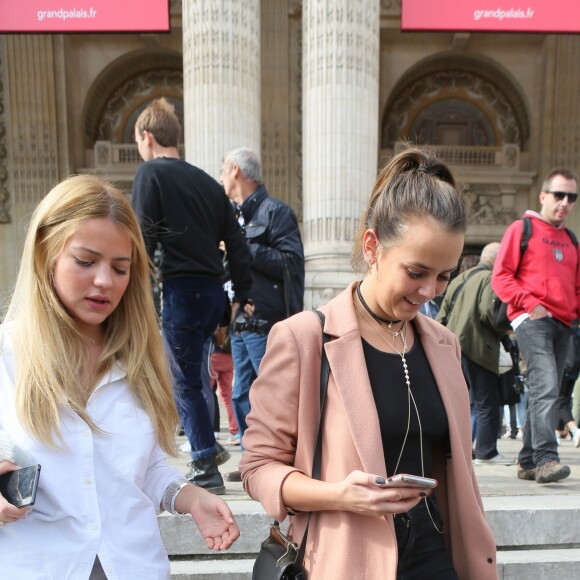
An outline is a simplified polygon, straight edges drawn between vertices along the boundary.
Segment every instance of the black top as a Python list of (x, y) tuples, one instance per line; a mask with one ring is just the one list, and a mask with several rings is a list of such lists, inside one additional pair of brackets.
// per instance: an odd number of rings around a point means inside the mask
[(242, 299), (249, 297), (251, 282), (250, 266), (251, 257), (241, 229), (236, 219), (229, 201), (221, 185), (205, 172), (181, 159), (161, 157), (142, 163), (136, 172), (132, 194), (132, 204), (140, 221), (149, 255), (153, 257), (158, 241), (162, 248), (161, 274), (165, 278), (190, 276), (208, 278), (223, 283), (225, 272), (219, 247), (220, 241), (224, 241), (236, 297)]
[[(379, 351), (363, 339), (362, 343), (369, 377), (378, 414), (387, 471), (387, 475), (393, 475), (406, 433), (409, 413), (409, 401), (402, 360), (399, 355)], [(413, 348), (405, 356), (409, 372), (412, 393), (417, 406), (422, 427), (423, 443), (423, 463), (425, 476), (432, 477), (432, 464), (434, 455), (445, 452), (448, 445), (448, 424), (445, 409), (436, 383), (424, 351), (416, 332)], [(412, 398), (410, 404), (411, 408), (409, 433), (397, 472), (422, 476), (419, 431), (419, 424)]]

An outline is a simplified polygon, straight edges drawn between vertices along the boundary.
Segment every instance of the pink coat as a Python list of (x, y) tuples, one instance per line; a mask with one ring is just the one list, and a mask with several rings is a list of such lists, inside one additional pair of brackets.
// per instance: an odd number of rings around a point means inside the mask
[[(311, 475), (316, 428), (318, 423), (321, 332), (319, 320), (313, 312), (303, 312), (275, 325), (271, 331), (259, 374), (250, 391), (251, 411), (247, 418), (248, 428), (243, 438), (244, 452), (240, 466), (246, 491), (263, 505), (269, 515), (282, 522), (288, 514), (281, 498), (281, 485), (288, 474), (297, 470)], [(460, 580), (497, 580), (495, 543), (486, 520), (472, 463), (471, 433), (468, 394), (460, 364), (460, 346), (454, 335), (438, 323), (418, 313), (414, 323), (439, 388), (448, 417), (452, 458), (433, 465), (434, 475), (439, 481), (436, 495), (446, 529), (446, 539)], [(327, 481), (342, 481), (353, 469), (384, 476), (386, 471), (378, 417), (368, 376), (352, 298), (351, 286), (321, 309), (326, 315), (325, 331), (333, 338), (326, 346), (331, 371), (325, 407), (321, 478)], [(314, 512), (310, 525), (305, 561), (309, 580), (396, 580), (397, 550), (392, 516), (375, 518), (342, 511)], [(293, 516), (291, 533), (298, 543), (302, 537), (307, 514)]]

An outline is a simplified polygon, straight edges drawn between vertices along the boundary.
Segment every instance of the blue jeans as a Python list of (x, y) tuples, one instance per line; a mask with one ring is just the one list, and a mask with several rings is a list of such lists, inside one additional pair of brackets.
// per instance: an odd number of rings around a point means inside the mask
[(570, 328), (554, 319), (547, 317), (535, 320), (527, 319), (517, 327), (516, 332), (519, 347), (527, 368), (527, 384), (529, 391), (528, 411), (525, 424), (523, 445), (518, 458), (520, 465), (525, 468), (532, 468), (554, 460), (558, 461), (557, 443), (554, 432), (556, 424), (555, 415), (555, 405), (564, 371), (565, 361), (571, 335)]
[(470, 395), (475, 415), (475, 458), (480, 459), (490, 459), (498, 455), (497, 444), (497, 438), (500, 421), (500, 395), (499, 378), (497, 374), (493, 373), (462, 354), (461, 361), (463, 373), (470, 390)]
[(162, 317), (164, 334), (175, 363), (175, 378), (176, 402), (180, 418), (192, 450), (191, 455), (193, 461), (209, 457), (216, 452), (216, 443), (213, 428), (213, 421), (204, 398), (201, 372), (202, 364), (207, 364), (203, 357), (205, 343), (217, 327), (224, 310), (224, 293), (221, 283), (201, 278), (186, 277), (165, 280), (163, 287), (163, 306)]
[(246, 417), (250, 410), (249, 390), (258, 373), (259, 366), (266, 349), (267, 335), (260, 335), (253, 332), (243, 331), (238, 334), (231, 333), (231, 348), (235, 374), (232, 398), (232, 403), (239, 429), (240, 436), (242, 437), (247, 427), (246, 422)]

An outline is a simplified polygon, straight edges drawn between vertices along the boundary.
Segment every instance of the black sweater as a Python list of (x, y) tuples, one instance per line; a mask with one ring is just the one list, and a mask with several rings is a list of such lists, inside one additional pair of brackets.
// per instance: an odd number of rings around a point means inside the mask
[(250, 263), (251, 257), (244, 237), (225, 192), (219, 183), (203, 171), (181, 159), (160, 157), (143, 163), (137, 170), (132, 191), (132, 204), (140, 221), (148, 253), (152, 258), (159, 241), (162, 248), (161, 274), (163, 278), (186, 277), (201, 277), (223, 282), (225, 274), (219, 245), (220, 241), (224, 241), (236, 297), (240, 299), (248, 298), (251, 285)]

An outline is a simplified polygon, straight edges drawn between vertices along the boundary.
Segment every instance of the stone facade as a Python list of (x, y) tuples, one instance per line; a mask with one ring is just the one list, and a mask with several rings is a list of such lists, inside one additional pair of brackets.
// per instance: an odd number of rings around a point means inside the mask
[[(171, 33), (165, 34), (0, 35), (0, 292), (7, 292), (15, 279), (27, 218), (39, 199), (58, 181), (71, 173), (97, 171), (129, 191), (139, 159), (131, 135), (138, 112), (153, 98), (166, 95), (184, 121), (184, 157), (217, 177), (225, 151), (243, 145), (261, 150), (265, 182), (271, 193), (293, 206), (302, 224), (307, 262), (307, 306), (322, 304), (353, 278), (348, 261), (352, 236), (380, 165), (407, 140), (434, 147), (448, 161), (473, 202), (473, 213), (465, 244), (474, 251), (489, 241), (499, 240), (506, 226), (527, 208), (537, 208), (537, 194), (542, 175), (557, 163), (580, 169), (579, 38), (574, 35), (454, 33), (405, 33), (400, 30), (400, 0), (241, 0), (229, 3), (213, 0), (171, 1)], [(580, 216), (574, 215), (569, 225), (578, 231)]]

